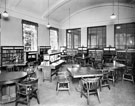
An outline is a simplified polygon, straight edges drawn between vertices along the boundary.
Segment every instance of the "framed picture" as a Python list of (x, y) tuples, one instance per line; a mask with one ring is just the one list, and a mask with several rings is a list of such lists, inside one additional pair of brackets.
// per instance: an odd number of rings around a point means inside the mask
[(38, 31), (38, 24), (36, 23), (31, 22), (24, 20), (22, 20), (22, 30), (23, 28), (22, 32), (23, 36), (22, 34), (23, 38), (22, 36), (23, 40), (24, 50), (27, 51), (37, 51), (38, 49), (37, 41)]

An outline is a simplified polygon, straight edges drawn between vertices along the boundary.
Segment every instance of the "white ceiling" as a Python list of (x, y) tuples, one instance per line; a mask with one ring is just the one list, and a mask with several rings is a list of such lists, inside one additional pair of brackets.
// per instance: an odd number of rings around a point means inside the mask
[[(6, 8), (7, 6), (7, 11), (11, 11), (14, 12), (28, 16), (34, 17), (38, 17), (40, 19), (47, 19), (49, 12), (49, 18), (54, 20), (55, 21), (60, 22), (65, 19), (69, 16), (69, 7), (70, 9), (70, 14), (75, 13), (75, 12), (87, 7), (104, 3), (112, 3), (113, 5), (113, 0), (49, 0), (49, 9), (48, 6), (48, 0), (7, 0), (6, 3), (7, 1)], [(122, 3), (126, 3), (131, 4), (135, 3), (135, 0), (119, 0), (121, 4)], [(1, 10), (4, 10), (5, 8), (5, 0), (0, 0), (0, 6)], [(118, 3), (118, 0), (114, 0), (115, 4)]]

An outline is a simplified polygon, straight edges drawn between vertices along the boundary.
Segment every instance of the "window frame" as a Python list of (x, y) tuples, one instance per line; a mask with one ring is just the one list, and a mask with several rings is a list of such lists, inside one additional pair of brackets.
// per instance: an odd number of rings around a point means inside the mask
[[(106, 35), (106, 26), (105, 25), (103, 26), (99, 26), (87, 27), (87, 47), (91, 49), (97, 48), (98, 49), (104, 49), (102, 48), (106, 47), (106, 38), (107, 38)], [(94, 29), (94, 27), (96, 31), (96, 45), (92, 45), (91, 42), (92, 41), (91, 37), (91, 33), (88, 33), (93, 29)], [(102, 45), (99, 44), (99, 40), (98, 33), (97, 32), (101, 30), (97, 30), (100, 28), (102, 28), (102, 40)], [(105, 36), (105, 41), (104, 41), (103, 40)], [(103, 44), (104, 42), (105, 42), (105, 44)], [(96, 46), (94, 47), (91, 46)], [(105, 33), (103, 33), (104, 31)], [(105, 34), (105, 35), (104, 36), (104, 34)], [(90, 40), (89, 41), (89, 39), (90, 39)], [(88, 45), (88, 43), (89, 43), (89, 44)], [(94, 30), (93, 30), (93, 31), (94, 31)]]
[[(38, 51), (38, 24), (37, 23), (25, 20), (22, 20), (22, 40), (24, 48), (24, 51), (28, 52), (37, 51)], [(25, 28), (26, 26), (29, 27), (33, 26), (34, 28), (35, 26), (35, 30), (30, 29), (32, 30), (29, 31), (29, 33), (34, 33), (33, 36), (34, 34), (34, 39), (31, 38), (33, 37), (27, 36), (31, 34), (27, 34), (28, 32)], [(32, 47), (33, 45), (34, 47), (34, 49), (32, 49)], [(32, 43), (31, 42), (34, 42), (32, 46)], [(29, 38), (32, 40), (27, 39)], [(35, 44), (37, 46), (34, 46)], [(35, 34), (34, 32), (35, 31)], [(27, 46), (28, 45), (30, 46)]]
[[(52, 30), (57, 31), (57, 44), (58, 48), (57, 49), (59, 48), (59, 29), (54, 27), (50, 27), (49, 30), (49, 43), (51, 47), (51, 43), (50, 40), (51, 42), (50, 34), (51, 29)], [(51, 48), (52, 50), (52, 47)]]
[[(122, 23), (122, 24), (116, 24), (114, 25), (114, 45), (116, 47), (116, 49), (118, 49), (118, 50), (125, 50), (125, 49), (135, 49), (135, 23), (133, 22), (133, 23)], [(116, 34), (119, 34), (119, 33), (117, 33), (117, 30), (119, 30), (119, 32), (122, 32), (122, 34), (125, 34), (126, 37), (125, 38), (126, 41), (125, 41), (125, 45), (118, 45), (116, 44), (116, 39), (117, 37), (116, 37)], [(128, 36), (128, 32), (127, 32), (130, 28), (133, 29), (132, 31), (134, 31), (134, 33), (132, 33), (133, 34), (133, 38), (134, 38), (134, 44), (131, 46), (131, 48), (129, 48), (130, 47), (130, 45), (127, 44), (128, 43), (128, 39), (127, 39), (128, 37), (127, 37)], [(133, 25), (133, 27), (128, 27), (128, 25), (132, 24)], [(117, 29), (117, 26), (120, 26), (120, 29)], [(125, 26), (125, 28), (122, 27), (122, 26)], [(122, 47), (122, 46), (124, 46)], [(122, 28), (122, 29), (121, 28)], [(125, 30), (124, 30), (125, 29)], [(123, 32), (122, 31), (123, 31)], [(125, 32), (125, 33), (124, 33)], [(130, 33), (131, 34), (131, 33)], [(124, 38), (124, 37), (123, 37)], [(124, 42), (124, 41), (123, 41)], [(119, 46), (119, 47), (118, 46)], [(121, 47), (120, 46), (121, 46)], [(133, 48), (132, 47), (133, 47)]]
[[(73, 29), (67, 29), (66, 32), (66, 45), (67, 49), (76, 49), (81, 46), (81, 28), (77, 28)], [(75, 39), (75, 35), (74, 31), (76, 30), (80, 30), (80, 33), (76, 36), (78, 36), (78, 43), (77, 41), (78, 45), (75, 45), (75, 41), (74, 43)], [(68, 42), (68, 33), (71, 33), (70, 37), (71, 35), (71, 47), (69, 47)], [(77, 46), (77, 47), (76, 48), (76, 46)]]

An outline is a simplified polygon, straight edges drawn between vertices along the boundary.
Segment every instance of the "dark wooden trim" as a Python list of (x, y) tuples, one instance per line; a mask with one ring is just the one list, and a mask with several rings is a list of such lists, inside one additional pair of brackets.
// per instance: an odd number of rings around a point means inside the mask
[(23, 23), (27, 24), (34, 25), (38, 27), (38, 23), (33, 22), (25, 20), (22, 19), (22, 25)]

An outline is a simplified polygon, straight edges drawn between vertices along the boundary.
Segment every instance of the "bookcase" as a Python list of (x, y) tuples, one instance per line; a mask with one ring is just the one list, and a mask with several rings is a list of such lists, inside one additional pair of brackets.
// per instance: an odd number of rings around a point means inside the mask
[(127, 65), (129, 66), (135, 63), (135, 50), (131, 49), (127, 49), (129, 50), (117, 50), (117, 61)]
[(1, 46), (1, 66), (6, 66), (12, 64), (16, 64), (14, 63), (19, 64), (24, 63), (24, 47), (22, 46)]
[(106, 47), (104, 48), (103, 49), (103, 58), (105, 62), (113, 62), (113, 57), (116, 56), (116, 48), (114, 47)]
[(88, 51), (89, 57), (96, 59), (94, 60), (97, 61), (101, 61), (103, 57), (103, 50), (101, 49), (89, 49)]
[(78, 47), (78, 53), (83, 54), (87, 54), (88, 53), (87, 49), (88, 51), (87, 47)]
[(30, 52), (26, 52), (26, 61), (29, 62), (37, 61), (38, 55), (39, 54), (35, 51), (32, 52), (31, 50)]

